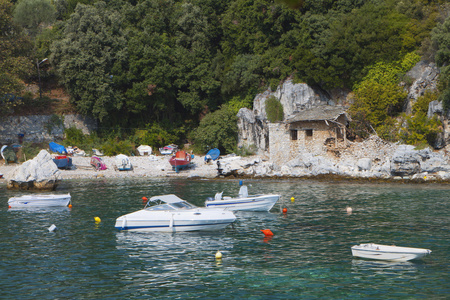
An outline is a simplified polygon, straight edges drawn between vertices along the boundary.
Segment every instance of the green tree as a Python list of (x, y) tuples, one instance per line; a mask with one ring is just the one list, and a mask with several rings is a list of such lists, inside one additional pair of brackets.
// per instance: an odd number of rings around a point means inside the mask
[(237, 118), (235, 112), (226, 105), (224, 105), (218, 110), (212, 113), (207, 114), (200, 122), (199, 127), (192, 133), (191, 137), (197, 150), (198, 151), (205, 152), (213, 148), (217, 148), (221, 150), (221, 153), (230, 153), (235, 150), (237, 143)]
[(14, 13), (14, 21), (18, 24), (22, 26), (31, 36), (35, 36), (44, 28), (52, 24), (55, 20), (56, 10), (54, 6), (50, 0), (19, 0), (15, 8)]
[(56, 68), (62, 82), (70, 93), (72, 103), (74, 103), (79, 111), (84, 114), (89, 114), (102, 121), (109, 117), (113, 117), (123, 105), (123, 95), (115, 89), (115, 76), (120, 74), (114, 72), (116, 66), (125, 62), (127, 54), (126, 41), (121, 23), (122, 18), (119, 12), (108, 9), (105, 2), (97, 2), (94, 6), (78, 5), (75, 11), (67, 22), (64, 29), (63, 38), (52, 45), (52, 51), (51, 62)]
[(10, 93), (19, 96), (24, 87), (23, 80), (29, 74), (30, 70), (33, 70), (33, 65), (29, 57), (31, 46), (29, 39), (24, 35), (21, 29), (12, 21), (12, 4), (7, 0), (0, 0), (0, 113), (8, 112), (15, 103), (8, 102), (4, 95)]
[(350, 113), (355, 122), (354, 127), (360, 136), (365, 136), (374, 129), (385, 124), (387, 119), (397, 115), (401, 110), (401, 106), (408, 93), (398, 84), (403, 74), (413, 67), (421, 58), (415, 53), (409, 53), (400, 60), (393, 63), (386, 63), (380, 62), (369, 68), (366, 76), (363, 81), (354, 86), (355, 99), (349, 110)]
[(365, 74), (364, 68), (377, 62), (382, 61), (391, 62), (397, 60), (402, 56), (403, 44), (402, 37), (409, 20), (406, 16), (394, 10), (392, 4), (383, 1), (377, 2), (370, 1), (365, 3), (362, 7), (354, 9), (350, 13), (321, 16), (310, 15), (303, 18), (300, 37), (304, 42), (300, 43), (294, 53), (294, 64), (297, 70), (297, 78), (311, 84), (318, 84), (326, 89), (345, 86), (350, 87), (355, 83), (361, 80)]

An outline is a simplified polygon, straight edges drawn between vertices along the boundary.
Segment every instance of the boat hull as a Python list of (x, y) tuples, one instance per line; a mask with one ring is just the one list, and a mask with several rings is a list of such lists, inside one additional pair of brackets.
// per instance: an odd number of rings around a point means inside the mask
[(115, 228), (121, 230), (130, 231), (151, 232), (155, 231), (166, 232), (199, 231), (210, 231), (223, 229), (227, 226), (234, 222), (236, 218), (232, 212), (222, 210), (218, 210), (215, 212), (208, 210), (197, 209), (195, 210), (188, 210), (184, 212), (156, 211), (150, 211), (142, 210), (122, 216), (116, 219)]
[(391, 261), (397, 261), (402, 262), (411, 260), (415, 259), (419, 259), (431, 253), (431, 250), (427, 249), (406, 247), (388, 246), (384, 245), (372, 244), (359, 244), (351, 247), (352, 253), (353, 256), (363, 258), (380, 260)]
[(39, 195), (27, 195), (19, 197), (13, 197), (8, 200), (8, 204), (10, 208), (14, 208), (21, 207), (19, 208), (28, 207), (64, 207), (69, 205), (71, 200), (70, 194), (58, 195), (53, 195), (51, 194), (47, 195), (41, 194)]
[(181, 170), (188, 168), (190, 165), (192, 157), (187, 153), (184, 151), (177, 151), (176, 155), (172, 156), (169, 160), (169, 162), (172, 167), (177, 173)]
[(260, 196), (251, 196), (244, 198), (235, 198), (219, 200), (209, 200), (205, 201), (205, 206), (208, 208), (219, 208), (232, 211), (269, 211), (276, 203), (279, 199), (281, 195), (262, 195)]

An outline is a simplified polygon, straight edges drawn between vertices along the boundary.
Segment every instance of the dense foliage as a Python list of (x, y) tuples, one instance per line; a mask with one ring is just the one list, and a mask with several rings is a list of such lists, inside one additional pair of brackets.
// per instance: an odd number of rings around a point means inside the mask
[[(183, 142), (191, 132), (200, 149), (205, 150), (215, 146), (231, 152), (235, 146), (235, 129), (216, 125), (210, 120), (233, 121), (227, 115), (245, 106), (251, 108), (251, 102), (257, 92), (270, 88), (274, 90), (287, 77), (326, 90), (337, 88), (355, 89), (356, 101), (353, 107), (357, 122), (355, 130), (363, 134), (371, 127), (378, 131), (398, 115), (404, 93), (398, 86), (398, 73), (406, 73), (405, 60), (418, 61), (412, 53), (420, 49), (425, 57), (435, 59), (441, 70), (441, 85), (439, 97), (450, 109), (449, 31), (448, 6), (445, 0), (368, 0), (279, 0), (102, 0), (16, 0), (14, 13), (10, 1), (0, 0), (1, 33), (0, 40), (0, 79), (0, 95), (20, 92), (20, 80), (36, 80), (35, 73), (36, 61), (48, 56), (54, 73), (70, 94), (71, 102), (80, 113), (91, 115), (112, 132), (129, 132), (130, 143), (144, 142), (155, 146), (171, 142)], [(22, 25), (34, 43), (34, 55), (24, 43), (11, 43), (27, 39), (11, 21), (13, 15), (17, 23)], [(31, 16), (28, 12), (30, 2), (38, 10)], [(388, 81), (380, 81), (375, 73), (388, 77)]]
[(267, 99), (267, 100), (265, 104), (266, 113), (267, 115), (267, 119), (271, 122), (283, 121), (284, 117), (283, 107), (279, 100), (273, 96), (272, 96)]
[(17, 96), (19, 96), (24, 87), (21, 79), (25, 77), (33, 66), (29, 59), (29, 53), (31, 49), (30, 41), (19, 26), (15, 25), (12, 19), (12, 15), (13, 5), (7, 0), (0, 0), (0, 115), (8, 112), (16, 105), (18, 100)]

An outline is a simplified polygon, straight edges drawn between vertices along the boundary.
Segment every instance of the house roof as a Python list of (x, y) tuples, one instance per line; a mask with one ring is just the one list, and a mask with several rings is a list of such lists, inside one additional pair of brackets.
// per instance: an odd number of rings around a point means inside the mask
[(318, 106), (310, 109), (304, 110), (298, 112), (294, 115), (286, 119), (286, 123), (292, 123), (302, 121), (318, 121), (325, 120), (336, 121), (340, 116), (344, 114), (347, 120), (351, 120), (350, 116), (346, 112), (346, 108), (342, 106), (333, 106), (328, 105), (324, 106)]

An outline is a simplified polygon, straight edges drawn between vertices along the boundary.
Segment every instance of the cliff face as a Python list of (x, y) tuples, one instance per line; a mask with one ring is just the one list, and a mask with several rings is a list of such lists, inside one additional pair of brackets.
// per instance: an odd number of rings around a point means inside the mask
[[(315, 152), (311, 150), (304, 149), (295, 155), (295, 159), (278, 164), (271, 161), (269, 170), (275, 174), (287, 176), (295, 176), (329, 174), (338, 174), (347, 176), (380, 177), (401, 176), (421, 176), (425, 174), (446, 173), (441, 178), (450, 178), (449, 160), (446, 149), (434, 153), (432, 149), (414, 150), (412, 146), (402, 145), (383, 141), (375, 136), (373, 136), (364, 142), (348, 142), (346, 147), (336, 150)], [(269, 153), (273, 157), (273, 151), (291, 151), (291, 149), (282, 149), (281, 144), (275, 149), (269, 149), (269, 123), (266, 116), (265, 107), (265, 102), (271, 95), (280, 100), (284, 110), (285, 120), (304, 109), (309, 109), (315, 106), (332, 105), (343, 101), (332, 95), (338, 95), (342, 99), (346, 92), (323, 93), (314, 90), (306, 84), (295, 84), (288, 80), (274, 92), (269, 90), (255, 97), (253, 110), (241, 109), (238, 114), (239, 122), (239, 133), (238, 146), (243, 147), (256, 147), (259, 155)], [(428, 91), (435, 91), (437, 87), (438, 70), (434, 64), (421, 61), (406, 75), (413, 80), (411, 86), (404, 85), (408, 90), (408, 96), (405, 100), (404, 111), (408, 113), (417, 99)], [(450, 147), (450, 129), (448, 123), (449, 116), (444, 115), (441, 103), (434, 101), (429, 105), (428, 116), (436, 115), (442, 120), (443, 130), (436, 142), (435, 149)]]
[[(273, 92), (269, 89), (263, 93), (256, 95), (253, 104), (253, 110), (245, 109), (241, 109), (237, 115), (239, 119), (238, 124), (239, 129), (238, 144), (239, 147), (248, 147), (252, 146), (256, 147), (258, 153), (268, 151), (268, 139), (270, 138), (268, 132), (268, 122), (265, 107), (266, 100), (270, 97), (273, 96), (279, 100), (283, 107), (285, 120), (302, 110), (309, 109), (316, 106), (331, 105), (335, 105), (339, 102), (349, 103), (347, 99), (348, 91), (331, 91), (325, 92), (316, 90), (304, 83), (294, 84), (291, 80), (287, 80)], [(432, 91), (436, 90), (439, 71), (435, 64), (421, 61), (405, 75), (413, 80), (412, 84), (408, 87), (404, 82), (403, 84), (408, 91), (407, 99), (405, 99), (404, 108), (405, 113), (410, 114), (415, 101), (427, 91)], [(434, 147), (439, 149), (450, 143), (450, 129), (446, 121), (448, 117), (443, 115), (442, 104), (435, 102), (431, 102), (429, 112), (429, 117), (436, 114), (441, 118), (443, 125), (443, 132), (439, 137)]]
[(256, 96), (253, 102), (253, 111), (246, 108), (241, 109), (238, 114), (238, 126), (239, 130), (238, 143), (238, 147), (249, 147), (253, 146), (257, 148), (258, 153), (268, 151), (269, 142), (268, 123), (265, 107), (266, 102), (269, 97), (273, 96), (279, 100), (283, 107), (285, 120), (302, 110), (311, 108), (316, 106), (329, 105), (335, 105), (334, 101), (327, 95), (321, 91), (317, 91), (304, 83), (294, 84), (290, 79), (277, 88), (275, 92), (268, 90)]

